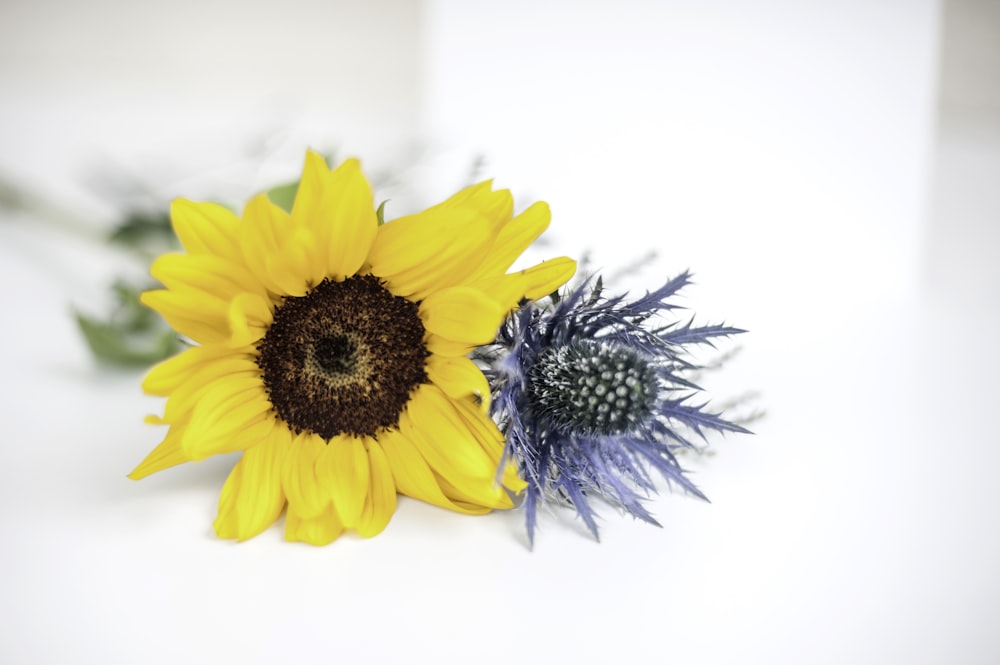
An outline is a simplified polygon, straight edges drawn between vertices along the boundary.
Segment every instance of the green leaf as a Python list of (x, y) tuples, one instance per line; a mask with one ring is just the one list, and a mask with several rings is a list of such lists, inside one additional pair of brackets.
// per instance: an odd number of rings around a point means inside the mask
[(127, 214), (123, 222), (116, 227), (109, 236), (109, 241), (135, 249), (142, 249), (150, 243), (157, 241), (166, 241), (171, 244), (177, 243), (171, 224), (169, 214), (165, 212), (132, 212)]
[(296, 181), (277, 186), (272, 188), (267, 191), (267, 195), (271, 202), (287, 212), (291, 212), (300, 181)]
[(385, 223), (384, 216), (384, 209), (386, 204), (389, 200), (384, 200), (379, 205), (376, 212), (379, 227)]
[(99, 360), (115, 364), (131, 366), (146, 366), (175, 354), (180, 350), (180, 344), (176, 332), (167, 328), (152, 336), (142, 335), (131, 335), (119, 325), (96, 320), (77, 311), (75, 318), (90, 349)]
[(117, 304), (106, 322), (75, 311), (75, 319), (90, 349), (100, 361), (129, 366), (146, 366), (176, 353), (180, 350), (180, 343), (177, 335), (159, 315), (142, 304), (138, 298), (142, 290), (119, 279), (111, 287)]
[(149, 330), (157, 324), (157, 314), (140, 302), (139, 295), (144, 289), (137, 288), (119, 279), (112, 285), (112, 289), (116, 296), (117, 307), (113, 316), (113, 321), (127, 332), (141, 332)]

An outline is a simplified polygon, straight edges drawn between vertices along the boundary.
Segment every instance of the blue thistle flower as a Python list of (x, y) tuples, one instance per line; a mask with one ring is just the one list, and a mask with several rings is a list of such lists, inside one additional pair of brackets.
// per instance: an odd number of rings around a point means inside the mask
[(684, 474), (674, 452), (679, 448), (696, 448), (691, 433), (704, 440), (706, 430), (748, 432), (744, 428), (704, 409), (707, 405), (690, 403), (700, 389), (689, 376), (701, 367), (690, 358), (689, 347), (745, 331), (724, 325), (694, 326), (692, 321), (657, 324), (657, 316), (680, 307), (668, 301), (691, 281), (687, 271), (634, 301), (627, 301), (624, 296), (604, 297), (601, 279), (582, 281), (561, 298), (554, 293), (550, 302), (527, 304), (503, 323), (495, 343), (481, 354), (493, 390), (492, 413), (506, 437), (505, 459), (513, 459), (527, 484), (523, 503), (529, 540), (533, 543), (537, 507), (547, 499), (572, 505), (596, 539), (599, 532), (590, 500), (597, 497), (653, 525), (659, 525), (641, 502), (656, 491), (652, 470), (692, 495), (708, 500)]

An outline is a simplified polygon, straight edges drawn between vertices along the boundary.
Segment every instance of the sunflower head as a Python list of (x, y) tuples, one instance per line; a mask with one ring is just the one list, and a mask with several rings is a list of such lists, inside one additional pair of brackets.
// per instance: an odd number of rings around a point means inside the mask
[[(241, 218), (218, 205), (180, 200), (172, 205), (172, 224), (186, 251), (158, 258), (151, 271), (165, 288), (145, 293), (142, 300), (193, 343), (191, 348), (153, 368), (142, 384), (147, 393), (167, 397), (164, 414), (149, 421), (170, 426), (164, 440), (130, 475), (136, 478), (185, 462), (235, 450), (243, 453), (223, 488), (215, 528), (220, 537), (246, 539), (264, 530), (286, 510), (286, 538), (320, 544), (329, 542), (346, 529), (373, 536), (388, 524), (399, 492), (460, 512), (477, 513), (511, 505), (507, 492), (495, 481), (503, 450), (502, 436), (488, 415), (490, 391), (484, 375), (466, 355), (479, 345), (492, 341), (503, 318), (522, 302), (550, 293), (572, 276), (576, 263), (564, 256), (514, 273), (507, 270), (549, 224), (548, 206), (538, 202), (514, 217), (511, 195), (485, 181), (423, 212), (379, 224), (370, 187), (354, 159), (331, 171), (321, 157), (310, 151), (290, 214), (261, 194), (248, 203)], [(514, 468), (503, 468), (499, 477), (510, 490), (521, 487)]]

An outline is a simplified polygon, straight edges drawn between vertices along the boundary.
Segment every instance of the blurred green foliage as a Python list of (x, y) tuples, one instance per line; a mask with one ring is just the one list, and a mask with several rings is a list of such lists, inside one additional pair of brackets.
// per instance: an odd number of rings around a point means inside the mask
[(292, 182), (277, 186), (267, 191), (267, 195), (271, 202), (287, 212), (290, 213), (299, 185), (299, 181)]
[(156, 313), (140, 302), (139, 295), (143, 289), (135, 287), (119, 279), (111, 287), (117, 301), (108, 320), (100, 320), (79, 312), (74, 312), (75, 319), (90, 349), (99, 360), (124, 366), (146, 366), (176, 353), (181, 349), (181, 343), (176, 332)]
[(172, 229), (169, 214), (164, 212), (133, 212), (128, 214), (122, 223), (117, 226), (108, 237), (111, 242), (134, 249), (140, 250), (165, 240), (169, 243), (177, 243)]

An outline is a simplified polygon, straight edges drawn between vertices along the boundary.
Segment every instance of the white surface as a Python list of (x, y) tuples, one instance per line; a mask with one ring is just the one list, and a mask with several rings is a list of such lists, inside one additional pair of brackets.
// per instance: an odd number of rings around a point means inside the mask
[[(704, 288), (698, 296), (757, 330), (757, 320), (820, 302), (879, 298), (909, 290), (915, 282), (932, 131), (937, 17), (933, 2), (727, 2), (700, 9), (682, 2), (576, 2), (571, 13), (558, 0), (506, 2), (504, 11), (489, 15), (480, 4), (455, 0), (434, 3), (427, 117), (444, 142), (465, 151), (482, 150), (502, 180), (552, 202), (559, 241), (580, 250), (590, 248), (610, 266), (655, 247), (670, 271), (692, 266)], [(730, 299), (715, 301), (717, 285)]]
[[(136, 484), (123, 476), (157, 441), (158, 431), (140, 422), (158, 403), (139, 394), (137, 375), (94, 369), (66, 313), (68, 300), (87, 305), (110, 271), (107, 257), (4, 214), (0, 230), (0, 344), (5, 435), (0, 451), (0, 513), (4, 565), (0, 574), (0, 663), (385, 662), (995, 663), (1000, 652), (1000, 548), (995, 529), (1000, 489), (992, 475), (1000, 460), (991, 415), (1000, 356), (996, 347), (998, 274), (990, 252), (974, 253), (999, 211), (987, 185), (1000, 179), (1000, 145), (977, 142), (972, 152), (947, 133), (932, 153), (936, 6), (931, 3), (760, 3), (752, 10), (718, 11), (584, 3), (571, 13), (508, 4), (503, 12), (440, 1), (429, 8), (429, 88), (424, 115), (439, 142), (461, 156), (469, 148), (489, 150), (493, 173), (514, 186), (519, 201), (533, 194), (550, 201), (556, 214), (549, 253), (590, 246), (611, 267), (657, 244), (666, 273), (692, 266), (700, 280), (687, 299), (703, 316), (749, 327), (744, 354), (707, 386), (717, 395), (744, 388), (762, 389), (769, 418), (755, 426), (757, 436), (719, 440), (715, 458), (689, 461), (711, 505), (668, 494), (652, 504), (664, 530), (607, 515), (597, 545), (571, 520), (544, 519), (533, 553), (525, 548), (519, 512), (468, 518), (404, 499), (387, 531), (371, 541), (348, 536), (323, 549), (283, 543), (280, 525), (244, 545), (216, 540), (210, 527), (219, 490), (233, 459), (216, 459), (167, 471)], [(47, 174), (31, 146), (47, 134), (31, 117), (63, 117), (54, 105), (65, 81), (0, 103), (0, 113), (23, 124), (0, 124), (7, 173), (23, 160), (38, 187), (84, 200), (71, 169)], [(150, 119), (185, 112), (192, 137), (200, 127), (196, 101), (181, 99), (171, 106), (137, 105)], [(78, 165), (90, 154), (80, 135), (64, 127), (62, 136)], [(122, 139), (115, 149), (130, 165), (151, 152)], [(428, 187), (442, 189), (451, 171), (428, 178)], [(208, 188), (221, 182), (204, 173), (192, 186)], [(175, 61), (143, 55), (166, 72)], [(976, 275), (976, 289), (964, 290), (964, 271)], [(204, 167), (210, 147), (191, 162)], [(219, 141), (237, 146), (239, 131)], [(152, 154), (171, 154), (166, 140)], [(374, 137), (382, 120), (363, 128)]]

